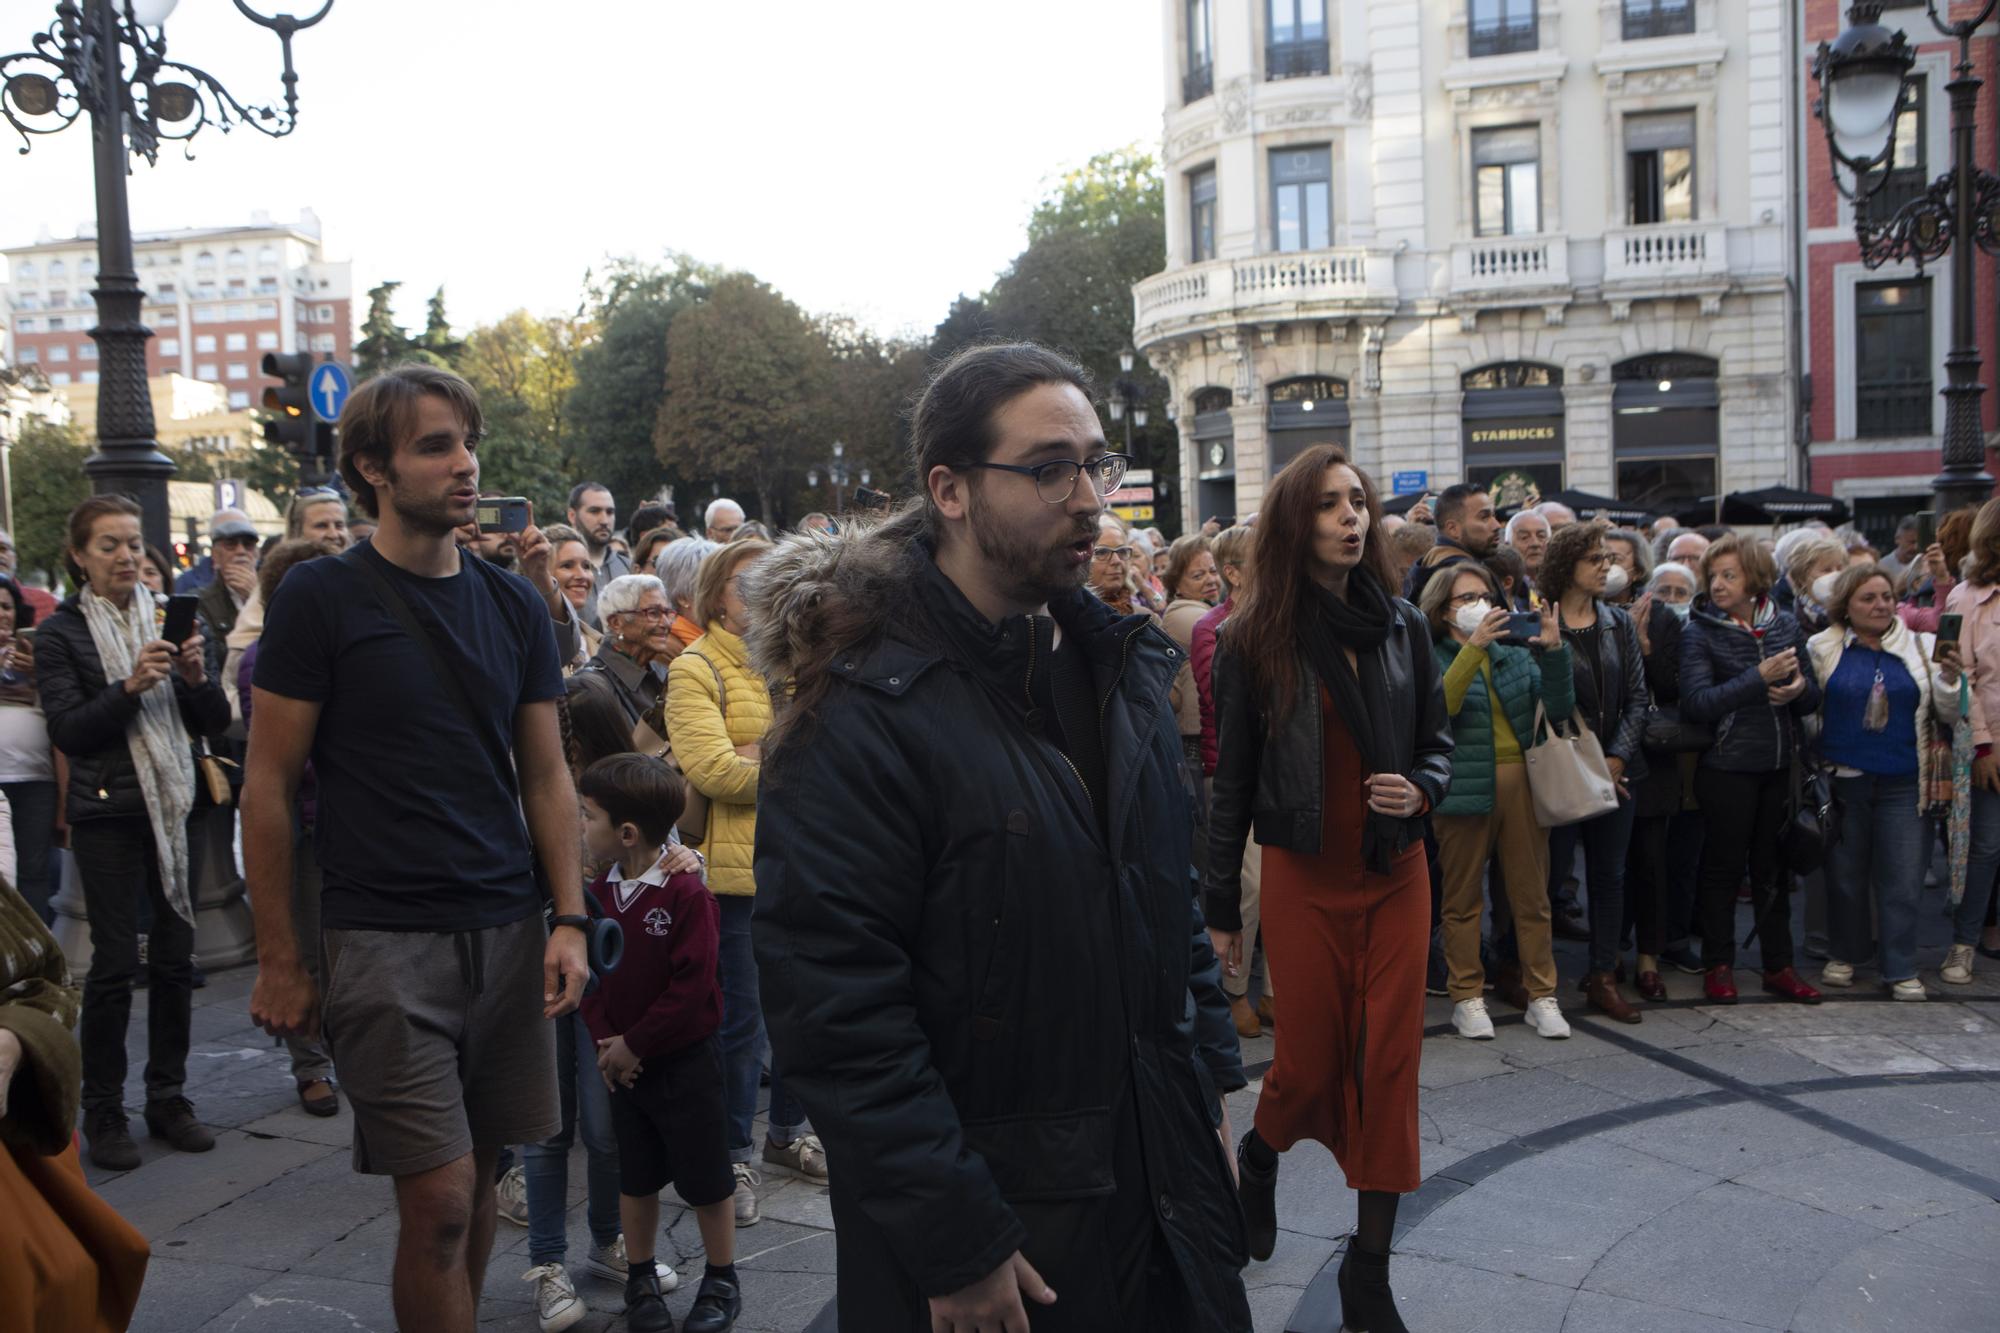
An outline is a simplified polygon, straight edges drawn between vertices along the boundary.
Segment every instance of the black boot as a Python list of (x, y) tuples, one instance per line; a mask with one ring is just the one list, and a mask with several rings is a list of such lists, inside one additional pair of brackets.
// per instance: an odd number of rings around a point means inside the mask
[(1260, 1171), (1252, 1165), (1246, 1147), (1255, 1133), (1254, 1129), (1245, 1133), (1238, 1150), (1239, 1197), (1245, 1220), (1248, 1251), (1252, 1261), (1262, 1262), (1268, 1260), (1274, 1251), (1277, 1227), (1275, 1211), (1275, 1188), (1277, 1169), (1275, 1160), (1267, 1170)]
[(86, 1113), (84, 1129), (90, 1159), (95, 1165), (107, 1170), (124, 1171), (137, 1168), (141, 1163), (140, 1155), (129, 1132), (127, 1117), (121, 1108)]
[(213, 1133), (198, 1121), (188, 1100), (183, 1096), (147, 1103), (144, 1118), (150, 1135), (168, 1142), (179, 1151), (197, 1153), (211, 1151), (215, 1145)]
[(644, 1275), (629, 1277), (625, 1289), (625, 1312), (628, 1329), (635, 1333), (674, 1333), (674, 1322), (665, 1302), (656, 1267), (650, 1266)]
[(1399, 1314), (1389, 1281), (1389, 1256), (1362, 1251), (1350, 1241), (1338, 1275), (1338, 1285), (1342, 1303), (1342, 1333), (1409, 1333)]

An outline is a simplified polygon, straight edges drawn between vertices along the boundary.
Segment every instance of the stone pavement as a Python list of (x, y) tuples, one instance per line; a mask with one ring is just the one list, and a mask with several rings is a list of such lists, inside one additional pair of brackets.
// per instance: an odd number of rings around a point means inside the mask
[[(1406, 1320), (1417, 1333), (1741, 1333), (1745, 1330), (1987, 1333), (2000, 1319), (2000, 963), (1983, 959), (1973, 988), (1942, 988), (1929, 1005), (1892, 1004), (1863, 984), (1815, 1009), (1749, 996), (1733, 1009), (1700, 1004), (1697, 977), (1669, 976), (1674, 999), (1629, 1028), (1588, 1018), (1567, 982), (1562, 998), (1577, 1031), (1568, 1042), (1542, 1041), (1497, 1003), (1498, 1039), (1470, 1044), (1450, 1034), (1446, 1001), (1431, 1000), (1420, 1100), (1426, 1184), (1404, 1207), (1395, 1274)], [(97, 1188), (153, 1241), (154, 1254), (134, 1328), (158, 1333), (393, 1329), (386, 1284), (395, 1228), (388, 1182), (350, 1172), (348, 1115), (320, 1121), (298, 1110), (283, 1054), (247, 1021), (250, 970), (218, 974), (197, 997), (189, 1095), (221, 1139), (213, 1154), (181, 1156), (141, 1138), (144, 1165), (128, 1174), (90, 1173)], [(1325, 1149), (1303, 1144), (1284, 1157), (1278, 1194), (1282, 1232), (1272, 1261), (1247, 1270), (1258, 1333), (1330, 1333), (1339, 1326), (1330, 1265), (1353, 1221), (1352, 1197)], [(803, 1330), (833, 1294), (834, 1249), (826, 1191), (800, 1180), (767, 1179), (761, 1225), (738, 1232), (748, 1331)], [(486, 1286), (483, 1327), (533, 1332), (525, 1232), (503, 1222)], [(692, 1278), (702, 1252), (692, 1217), (669, 1207), (663, 1255)], [(593, 1330), (618, 1326), (619, 1288), (580, 1276)], [(571, 1256), (579, 1262), (586, 1246), (581, 1149), (571, 1169)], [(140, 1105), (144, 1004), (134, 1007), (131, 1106)], [(1229, 1102), (1238, 1129), (1250, 1123), (1257, 1083)], [(1268, 1037), (1245, 1045), (1258, 1073), (1272, 1054)], [(677, 1319), (692, 1301), (692, 1279), (671, 1302)], [(1563, 973), (1573, 981), (1581, 961), (1562, 946)]]

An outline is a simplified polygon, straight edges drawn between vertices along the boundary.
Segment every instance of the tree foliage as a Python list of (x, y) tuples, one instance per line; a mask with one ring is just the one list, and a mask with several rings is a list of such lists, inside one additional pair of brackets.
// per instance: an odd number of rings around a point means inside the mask
[(402, 283), (391, 280), (370, 288), (368, 312), (363, 322), (361, 339), (355, 344), (356, 378), (365, 380), (405, 360), (410, 348), (409, 336), (395, 320), (392, 305), (394, 294)]
[(91, 484), (82, 467), (91, 449), (76, 428), (33, 417), (24, 424), (11, 450), (10, 464), (17, 553), (20, 569), (46, 572), (53, 587), (67, 542), (66, 525), (69, 512), (91, 493)]
[(574, 433), (565, 410), (576, 381), (576, 361), (588, 327), (579, 316), (537, 317), (518, 309), (493, 324), (474, 329), (461, 344), (457, 368), (479, 392), (487, 432), (480, 448), (482, 487), (532, 499), (538, 522), (560, 518), (570, 482), (577, 470), (572, 444)]

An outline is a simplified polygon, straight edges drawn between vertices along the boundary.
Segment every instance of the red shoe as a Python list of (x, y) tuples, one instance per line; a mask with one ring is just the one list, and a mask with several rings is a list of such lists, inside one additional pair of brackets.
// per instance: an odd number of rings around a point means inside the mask
[(1803, 1004), (1819, 1004), (1822, 998), (1821, 992), (1800, 979), (1792, 967), (1788, 966), (1776, 971), (1763, 972), (1763, 990)]
[(1655, 1002), (1665, 1001), (1668, 996), (1660, 973), (1656, 971), (1640, 971), (1634, 987), (1643, 999)]
[(1738, 1001), (1738, 992), (1733, 977), (1733, 969), (1729, 964), (1710, 966), (1705, 973), (1704, 990), (1706, 998), (1712, 1003), (1733, 1004)]

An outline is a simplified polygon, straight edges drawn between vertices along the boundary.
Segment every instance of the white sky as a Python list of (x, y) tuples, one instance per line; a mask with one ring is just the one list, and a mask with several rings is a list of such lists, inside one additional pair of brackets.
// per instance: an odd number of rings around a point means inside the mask
[[(810, 311), (849, 313), (884, 333), (928, 333), (960, 291), (980, 292), (1023, 246), (1026, 214), (1058, 171), (1128, 142), (1156, 145), (1162, 108), (1160, 6), (1153, 0), (563, 0), (337, 0), (326, 20), (296, 38), (301, 127), (287, 139), (203, 129), (190, 163), (172, 146), (130, 179), (137, 230), (245, 222), (256, 208), (286, 222), (308, 204), (321, 214), (329, 259), (352, 259), (357, 300), (380, 279), (402, 279), (398, 315), (420, 324), (424, 299), (443, 283), (453, 324), (462, 330), (518, 307), (546, 313), (574, 307), (584, 270), (613, 254), (659, 259), (668, 249), (755, 273)], [(36, 141), (29, 156), (0, 121), (0, 241), (31, 242), (42, 227), (66, 236), (94, 215), (87, 122)], [(278, 42), (223, 0), (182, 0), (168, 25), (169, 55), (210, 71), (248, 105), (279, 100)], [(21, 50), (54, 13), (51, 0), (0, 0), (0, 52)], [(319, 0), (251, 0), (259, 11), (309, 13)]]

